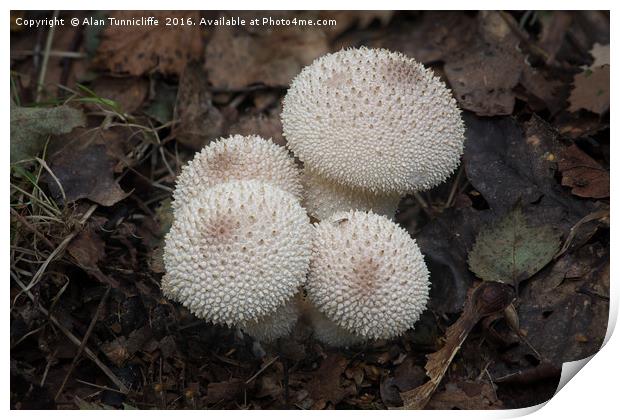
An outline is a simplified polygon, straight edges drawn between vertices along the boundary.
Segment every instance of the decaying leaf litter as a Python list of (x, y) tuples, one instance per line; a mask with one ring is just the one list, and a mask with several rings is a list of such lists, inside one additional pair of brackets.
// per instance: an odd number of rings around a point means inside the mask
[[(278, 12), (288, 17), (337, 18), (338, 26), (321, 28), (280, 27), (269, 31), (250, 27), (145, 32), (137, 28), (56, 28), (46, 51), (47, 29), (29, 32), (14, 26), (11, 36), (11, 402), (12, 408), (300, 408), (376, 408), (485, 409), (522, 407), (544, 401), (554, 394), (562, 362), (584, 358), (597, 351), (606, 332), (609, 297), (609, 18), (608, 12), (528, 12)], [(414, 330), (397, 339), (337, 350), (320, 346), (302, 327), (273, 346), (260, 346), (236, 331), (207, 324), (160, 296), (162, 239), (170, 225), (170, 197), (179, 168), (209, 141), (227, 134), (258, 134), (284, 145), (279, 116), (281, 100), (292, 77), (316, 57), (344, 47), (365, 45), (401, 51), (431, 67), (453, 90), (466, 120), (467, 138), (461, 167), (449, 181), (430, 191), (402, 198), (396, 220), (417, 239), (431, 272), (431, 302)], [(479, 312), (482, 289), (490, 289), (494, 310)], [(220, 12), (192, 12), (192, 16), (217, 16)], [(138, 12), (114, 12), (121, 17)]]

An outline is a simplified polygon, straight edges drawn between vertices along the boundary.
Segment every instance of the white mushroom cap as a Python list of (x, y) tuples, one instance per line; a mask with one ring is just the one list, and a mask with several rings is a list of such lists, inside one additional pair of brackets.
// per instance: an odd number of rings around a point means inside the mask
[(323, 220), (340, 211), (357, 210), (367, 211), (371, 210), (377, 214), (384, 215), (391, 219), (394, 217), (401, 197), (397, 194), (376, 194), (368, 191), (356, 189), (340, 185), (323, 177), (317, 173), (306, 168), (304, 168), (302, 179), (304, 187), (304, 196), (303, 205), (307, 210), (309, 215), (319, 220)]
[(367, 341), (362, 337), (355, 335), (340, 327), (329, 319), (315, 308), (310, 306), (306, 313), (312, 327), (315, 338), (322, 343), (334, 347), (345, 347), (362, 343), (362, 342)]
[(247, 136), (235, 135), (212, 142), (195, 155), (183, 168), (177, 179), (174, 194), (173, 208), (177, 208), (192, 198), (215, 185), (236, 180), (260, 180), (275, 186), (294, 195), (299, 199), (303, 197), (300, 171), (294, 160), (288, 153), (287, 149), (259, 136)]
[(165, 241), (164, 260), (167, 274), (161, 286), (165, 295), (180, 302), (199, 317), (215, 323), (235, 325), (271, 314), (294, 295), (305, 281), (310, 255), (312, 228), (306, 213), (294, 195), (259, 181), (251, 180), (219, 184), (194, 197), (183, 206), (175, 210), (175, 219)]
[(292, 298), (273, 313), (254, 321), (249, 321), (245, 322), (240, 325), (241, 329), (249, 335), (258, 340), (264, 342), (272, 342), (280, 338), (290, 334), (299, 316), (299, 311), (296, 298)]
[(412, 327), (426, 307), (429, 294), (429, 274), (423, 257), (414, 239), (403, 229), (385, 217), (370, 213), (351, 211), (336, 214), (315, 226), (310, 267), (306, 288), (309, 300), (329, 319), (349, 332), (367, 339), (394, 338)]
[(421, 64), (401, 54), (382, 49), (363, 48), (344, 50), (318, 58), (294, 79), (284, 99), (282, 118), (284, 134), (292, 151), (309, 168), (341, 184), (377, 192), (407, 193), (430, 188), (444, 181), (458, 166), (463, 149), (464, 125), (455, 100), (443, 82)]

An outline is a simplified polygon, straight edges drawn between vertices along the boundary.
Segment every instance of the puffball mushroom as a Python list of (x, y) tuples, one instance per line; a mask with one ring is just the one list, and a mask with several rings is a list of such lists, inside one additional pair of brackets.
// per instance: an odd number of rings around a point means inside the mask
[(338, 213), (316, 225), (313, 239), (312, 254), (306, 289), (310, 302), (332, 322), (352, 334), (368, 339), (387, 339), (395, 337), (413, 327), (426, 306), (429, 294), (429, 273), (421, 253), (416, 243), (405, 230), (384, 216), (358, 211)]
[(428, 189), (444, 181), (458, 166), (464, 143), (464, 124), (455, 100), (443, 82), (421, 64), (400, 53), (362, 47), (358, 49), (349, 49), (322, 56), (303, 69), (293, 81), (284, 99), (282, 116), (283, 130), (288, 146), (306, 167), (339, 184), (380, 193), (406, 193)]
[(345, 347), (361, 343), (365, 341), (364, 338), (351, 333), (340, 327), (316, 309), (312, 307), (305, 311), (313, 330), (314, 336), (317, 340), (329, 346), (336, 347)]
[(190, 199), (174, 210), (174, 221), (166, 239), (164, 251), (165, 276), (161, 283), (164, 295), (180, 302), (198, 317), (218, 324), (237, 325), (270, 315), (297, 293), (299, 287), (305, 282), (310, 256), (312, 228), (306, 213), (295, 196), (280, 189), (256, 180), (222, 183), (205, 190), (201, 185), (194, 185), (201, 192), (189, 194)]
[(260, 180), (286, 191), (301, 199), (302, 195), (302, 188), (300, 171), (294, 160), (288, 153), (287, 149), (259, 136), (254, 135), (248, 136), (234, 135), (227, 138), (222, 138), (209, 144), (199, 152), (183, 168), (177, 179), (174, 194), (173, 208), (179, 207), (204, 191), (218, 184), (236, 180)]
[(304, 186), (304, 196), (303, 205), (307, 210), (309, 215), (318, 220), (323, 220), (335, 213), (353, 209), (367, 211), (371, 210), (378, 214), (384, 215), (390, 218), (394, 217), (401, 197), (397, 194), (377, 194), (367, 191), (356, 189), (341, 185), (323, 177), (314, 171), (304, 168), (302, 178), (302, 182)]
[(294, 297), (286, 303), (278, 308), (275, 312), (259, 319), (245, 322), (240, 325), (241, 329), (253, 338), (263, 342), (272, 342), (279, 338), (289, 335), (293, 328), (299, 316), (299, 310), (297, 304), (297, 298)]

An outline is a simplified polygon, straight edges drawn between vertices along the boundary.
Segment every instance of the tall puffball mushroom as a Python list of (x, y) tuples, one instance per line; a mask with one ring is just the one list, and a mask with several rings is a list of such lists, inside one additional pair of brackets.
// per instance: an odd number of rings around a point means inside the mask
[(299, 316), (298, 298), (294, 297), (278, 308), (271, 314), (256, 320), (246, 321), (240, 325), (241, 329), (246, 333), (256, 339), (263, 342), (272, 342), (279, 338), (286, 336), (290, 334)]
[(305, 281), (309, 263), (312, 229), (307, 215), (295, 196), (280, 189), (256, 180), (226, 182), (205, 190), (197, 179), (194, 185), (201, 193), (189, 193), (191, 199), (174, 209), (174, 221), (166, 239), (164, 254), (166, 273), (161, 283), (164, 295), (180, 302), (198, 317), (218, 324), (237, 325), (271, 315), (294, 296)]
[(319, 220), (325, 219), (337, 212), (350, 209), (356, 209), (366, 211), (372, 210), (375, 213), (383, 215), (389, 218), (393, 218), (396, 212), (400, 199), (399, 194), (377, 194), (367, 191), (353, 189), (339, 184), (323, 177), (315, 172), (304, 167), (302, 178), (302, 182), (304, 186), (304, 197), (303, 204), (309, 215)]
[(355, 345), (366, 341), (363, 337), (354, 334), (337, 325), (337, 324), (329, 319), (322, 313), (314, 307), (309, 307), (306, 311), (306, 315), (313, 330), (314, 337), (319, 341), (329, 346), (336, 347), (345, 347)]
[(357, 211), (339, 212), (316, 225), (313, 239), (312, 254), (306, 288), (310, 302), (333, 323), (348, 332), (366, 339), (386, 339), (395, 337), (412, 328), (425, 308), (429, 294), (429, 273), (421, 253), (416, 243), (404, 229), (383, 216)]
[(284, 99), (282, 116), (283, 130), (289, 147), (307, 168), (334, 182), (355, 189), (384, 194), (391, 193), (403, 194), (430, 188), (442, 182), (457, 168), (463, 150), (464, 125), (455, 100), (443, 82), (421, 64), (402, 54), (382, 49), (363, 48), (344, 50), (318, 58), (294, 79)]
[(173, 208), (178, 208), (211, 187), (226, 182), (238, 180), (259, 180), (279, 188), (292, 194), (300, 200), (302, 196), (302, 188), (300, 171), (293, 159), (285, 148), (261, 137), (253, 135), (249, 136), (234, 135), (227, 138), (222, 138), (209, 144), (199, 152), (183, 168), (177, 179), (174, 194)]

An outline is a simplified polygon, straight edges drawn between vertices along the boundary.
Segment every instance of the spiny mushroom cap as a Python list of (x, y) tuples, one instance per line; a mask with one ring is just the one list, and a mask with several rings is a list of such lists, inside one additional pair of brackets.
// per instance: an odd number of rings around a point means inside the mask
[(302, 179), (304, 187), (304, 196), (303, 205), (307, 210), (309, 215), (319, 220), (325, 219), (338, 212), (352, 210), (360, 210), (367, 211), (371, 210), (377, 214), (386, 215), (389, 219), (393, 218), (396, 212), (401, 197), (397, 194), (377, 194), (364, 190), (356, 189), (338, 184), (323, 177), (314, 171), (304, 168)]
[(383, 216), (356, 211), (338, 213), (316, 225), (313, 241), (310, 269), (306, 286), (309, 300), (328, 318), (342, 328), (352, 333), (368, 339), (394, 338), (413, 326), (426, 306), (429, 293), (429, 274), (422, 255), (416, 243), (405, 230)]
[(302, 194), (302, 188), (300, 171), (294, 160), (288, 153), (287, 149), (259, 136), (247, 136), (235, 135), (227, 138), (223, 138), (209, 144), (194, 156), (183, 168), (177, 179), (174, 197), (173, 207), (177, 208), (198, 195), (217, 184), (237, 180), (259, 180), (275, 186), (294, 195), (301, 200)]
[(254, 338), (260, 341), (267, 342), (272, 342), (280, 338), (290, 334), (299, 316), (299, 311), (296, 298), (292, 298), (273, 313), (254, 321), (249, 321), (245, 322), (240, 325), (241, 329)]
[(180, 302), (199, 317), (215, 323), (234, 325), (271, 314), (280, 306), (291, 298), (305, 281), (310, 255), (312, 229), (307, 215), (297, 199), (291, 194), (259, 181), (251, 180), (220, 184), (191, 199), (183, 206), (175, 210), (175, 219), (166, 239), (164, 251), (164, 262), (167, 273), (161, 287), (165, 295)]
[(464, 125), (456, 102), (443, 82), (421, 64), (401, 54), (382, 49), (359, 48), (344, 50), (318, 58), (294, 79), (284, 99), (282, 116), (283, 130), (289, 147), (307, 167), (343, 185), (385, 193), (391, 192), (406, 193), (430, 188), (442, 182), (457, 168), (463, 150)]
[(361, 343), (366, 341), (364, 338), (351, 333), (340, 327), (329, 319), (315, 308), (311, 307), (306, 313), (312, 327), (314, 336), (317, 340), (329, 346), (336, 347), (345, 347)]

